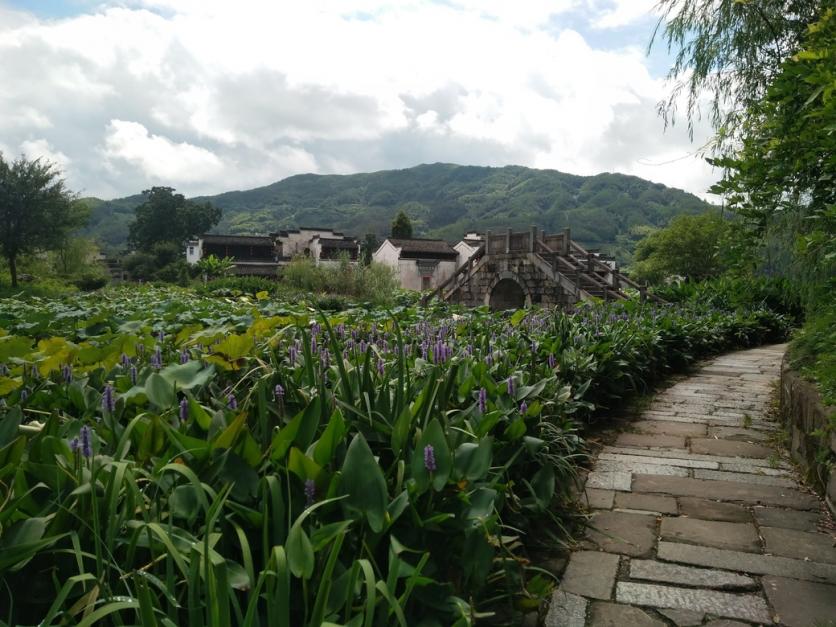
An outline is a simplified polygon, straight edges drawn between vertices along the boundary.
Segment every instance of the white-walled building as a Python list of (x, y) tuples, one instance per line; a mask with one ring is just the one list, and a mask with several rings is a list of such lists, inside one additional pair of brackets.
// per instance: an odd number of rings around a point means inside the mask
[(472, 257), (483, 243), (484, 237), (474, 232), (468, 232), (453, 248), (457, 251), (458, 254), (457, 263), (458, 268), (463, 265)]
[[(340, 246), (347, 250), (358, 246), (356, 239), (346, 236), (341, 232), (326, 228), (314, 227), (301, 227), (297, 229), (283, 230), (273, 234), (279, 254), (281, 260), (289, 260), (298, 255), (310, 256), (319, 262), (320, 254), (314, 254), (314, 248), (322, 252), (329, 250), (329, 247)], [(317, 239), (321, 240), (318, 246), (313, 243)], [(322, 258), (329, 259), (327, 251)], [(348, 244), (336, 244), (336, 242), (345, 242)], [(356, 260), (356, 253), (352, 258)]]
[(402, 288), (420, 291), (433, 289), (452, 276), (457, 269), (459, 253), (445, 241), (429, 239), (407, 239), (387, 238), (373, 254), (373, 260), (393, 268), (399, 277)]

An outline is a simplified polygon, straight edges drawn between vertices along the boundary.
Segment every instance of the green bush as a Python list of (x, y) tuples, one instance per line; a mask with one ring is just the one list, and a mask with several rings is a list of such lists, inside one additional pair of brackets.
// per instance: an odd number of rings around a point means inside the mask
[(230, 277), (217, 278), (204, 283), (197, 284), (197, 291), (200, 293), (212, 294), (222, 296), (254, 295), (261, 292), (267, 292), (271, 295), (275, 293), (277, 286), (276, 280), (264, 277), (250, 276), (228, 276)]
[(281, 270), (281, 279), (284, 284), (302, 291), (316, 294), (321, 293), (348, 296), (363, 301), (369, 301), (378, 305), (391, 303), (399, 286), (393, 271), (387, 266), (373, 262), (368, 265), (350, 262), (345, 255), (336, 262), (328, 262), (317, 264), (308, 257), (298, 256)]
[(73, 280), (72, 283), (82, 291), (93, 291), (101, 288), (108, 284), (108, 278), (102, 274), (85, 274)]
[(817, 383), (823, 400), (827, 404), (836, 405), (836, 304), (831, 303), (830, 305), (810, 314), (806, 322), (795, 336), (790, 348), (790, 365), (804, 376)]

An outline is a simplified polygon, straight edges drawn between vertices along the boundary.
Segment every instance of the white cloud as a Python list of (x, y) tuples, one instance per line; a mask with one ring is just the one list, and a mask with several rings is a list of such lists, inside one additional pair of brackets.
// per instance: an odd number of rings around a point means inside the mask
[(282, 177), (307, 171), (342, 172), (409, 166), (427, 160), (497, 165), (512, 163), (588, 174), (606, 170), (634, 173), (697, 192), (703, 191), (707, 171), (698, 161), (680, 162), (675, 167), (646, 165), (692, 151), (684, 132), (664, 134), (654, 106), (666, 88), (638, 51), (649, 35), (643, 32), (635, 48), (597, 50), (576, 30), (559, 26), (565, 17), (606, 30), (643, 20), (651, 3), (640, 0), (535, 0), (513, 3), (502, 0), (329, 0), (273, 2), (252, 0), (129, 0), (110, 3), (88, 15), (43, 22), (22, 13), (0, 28), (0, 129), (8, 146), (36, 140), (60, 148), (73, 167), (67, 181), (92, 193), (134, 193), (154, 182), (171, 185), (186, 193), (207, 193), (270, 183)]
[(645, 20), (650, 16), (655, 16), (654, 10), (658, 4), (658, 0), (607, 0), (601, 9), (601, 3), (593, 0), (590, 4), (598, 10), (592, 21), (594, 27), (600, 29), (611, 29), (624, 27), (641, 20)]
[(152, 180), (172, 179), (187, 182), (212, 180), (223, 172), (223, 163), (217, 156), (207, 149), (184, 142), (174, 142), (163, 136), (150, 134), (141, 123), (113, 119), (108, 125), (103, 154), (110, 161), (123, 160), (138, 167)]
[(57, 150), (44, 138), (32, 140), (26, 140), (21, 143), (20, 148), (21, 153), (29, 159), (43, 158), (56, 164), (65, 171), (70, 164), (70, 158), (59, 150)]

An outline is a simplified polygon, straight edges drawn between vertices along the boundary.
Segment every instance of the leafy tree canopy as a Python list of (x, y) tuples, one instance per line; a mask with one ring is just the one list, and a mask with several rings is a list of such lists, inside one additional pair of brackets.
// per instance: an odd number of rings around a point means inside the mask
[(64, 242), (68, 233), (84, 224), (88, 214), (87, 206), (75, 201), (75, 196), (66, 188), (57, 165), (42, 159), (28, 160), (23, 156), (12, 162), (6, 161), (0, 152), (0, 252), (8, 262), (12, 287), (18, 286), (17, 263), (20, 256), (32, 252), (57, 248)]
[(413, 232), (412, 222), (409, 217), (404, 211), (400, 211), (392, 223), (391, 228), (391, 236), (395, 238), (408, 239), (412, 238)]
[(169, 187), (155, 187), (142, 192), (146, 200), (135, 209), (135, 218), (129, 227), (129, 241), (133, 248), (147, 250), (157, 243), (170, 242), (181, 246), (188, 240), (208, 231), (220, 221), (222, 213), (221, 209), (207, 202), (202, 204), (187, 199), (181, 194), (176, 194), (174, 189)]
[(635, 252), (635, 262), (631, 268), (631, 272), (637, 279), (654, 283), (659, 283), (672, 277), (680, 277), (690, 280), (701, 280), (721, 274), (726, 267), (720, 254), (730, 227), (728, 222), (715, 214), (706, 213), (698, 216), (679, 216), (673, 219), (667, 227), (651, 232), (638, 243)]

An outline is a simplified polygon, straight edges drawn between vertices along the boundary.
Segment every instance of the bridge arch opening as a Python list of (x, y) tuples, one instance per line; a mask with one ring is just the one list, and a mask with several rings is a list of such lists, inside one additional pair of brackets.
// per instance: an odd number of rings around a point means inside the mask
[(525, 307), (526, 303), (526, 294), (524, 289), (516, 280), (509, 278), (503, 278), (494, 285), (490, 293), (489, 300), (489, 306), (492, 311), (500, 311), (510, 309), (519, 309)]

